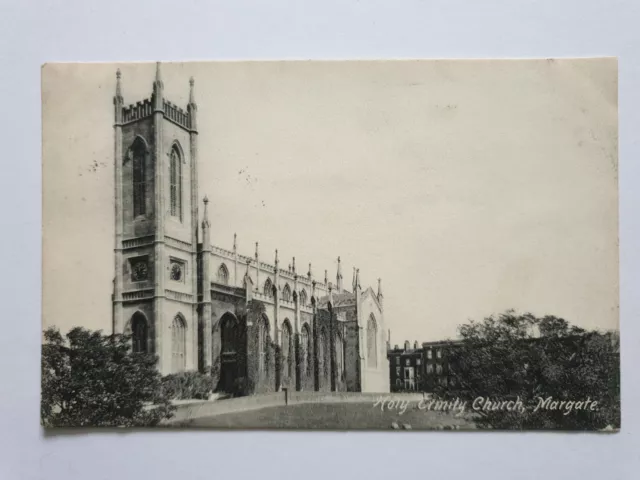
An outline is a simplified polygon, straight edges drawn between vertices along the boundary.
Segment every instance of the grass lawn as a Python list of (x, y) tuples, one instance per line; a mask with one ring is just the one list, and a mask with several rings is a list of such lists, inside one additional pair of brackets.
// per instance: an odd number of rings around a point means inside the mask
[(394, 421), (400, 425), (409, 424), (413, 430), (457, 426), (461, 429), (474, 429), (473, 422), (467, 418), (457, 417), (450, 413), (422, 410), (418, 409), (416, 404), (412, 404), (402, 415), (398, 410), (381, 410), (380, 406), (374, 407), (372, 403), (317, 403), (281, 406), (224, 414), (192, 420), (182, 425), (193, 427), (250, 429), (327, 429), (331, 430), (378, 429), (390, 430)]

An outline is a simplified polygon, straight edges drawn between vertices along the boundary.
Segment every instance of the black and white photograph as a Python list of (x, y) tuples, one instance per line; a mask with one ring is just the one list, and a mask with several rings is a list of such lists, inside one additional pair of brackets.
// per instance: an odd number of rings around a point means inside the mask
[(326, 430), (526, 430), (617, 432), (621, 427), (620, 374), (618, 196), (618, 61), (613, 57), (571, 59), (266, 61), (48, 63), (42, 66), (42, 325), (40, 424), (48, 430), (83, 427)]

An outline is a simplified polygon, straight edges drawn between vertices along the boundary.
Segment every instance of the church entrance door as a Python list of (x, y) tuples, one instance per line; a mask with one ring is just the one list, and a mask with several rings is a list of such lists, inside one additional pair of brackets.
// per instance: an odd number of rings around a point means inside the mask
[(222, 391), (229, 393), (234, 392), (235, 384), (238, 374), (239, 329), (237, 318), (230, 314), (226, 314), (221, 321), (221, 366), (220, 387)]

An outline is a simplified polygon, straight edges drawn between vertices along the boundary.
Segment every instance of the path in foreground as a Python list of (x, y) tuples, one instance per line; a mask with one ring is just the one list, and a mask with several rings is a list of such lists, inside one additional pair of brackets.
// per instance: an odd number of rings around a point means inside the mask
[(474, 429), (473, 423), (468, 419), (457, 417), (452, 414), (433, 411), (420, 410), (413, 404), (402, 414), (397, 410), (381, 410), (380, 406), (374, 407), (372, 403), (316, 403), (271, 407), (255, 410), (224, 414), (192, 420), (182, 425), (192, 427), (229, 428), (248, 429), (252, 428), (263, 429), (279, 428), (292, 429), (327, 429), (336, 430), (359, 429), (390, 429), (393, 422), (410, 425), (413, 430), (426, 429), (435, 429), (441, 426), (450, 426), (457, 425), (461, 429)]

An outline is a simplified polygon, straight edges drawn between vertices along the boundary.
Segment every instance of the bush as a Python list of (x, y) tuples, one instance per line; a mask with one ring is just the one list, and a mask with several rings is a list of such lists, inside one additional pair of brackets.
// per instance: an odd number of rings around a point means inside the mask
[(175, 400), (198, 399), (208, 399), (214, 388), (213, 377), (207, 374), (194, 371), (189, 372), (182, 372), (168, 375), (162, 378), (162, 394), (167, 397)]
[(150, 354), (132, 354), (130, 348), (130, 337), (122, 335), (104, 335), (99, 331), (94, 332), (83, 328), (74, 328), (64, 337), (53, 327), (44, 332), (45, 341), (42, 347), (42, 363), (41, 422), (44, 427), (114, 426), (154, 426), (164, 419), (171, 417), (174, 409), (167, 398), (160, 392), (161, 377), (156, 367), (157, 358)]
[[(619, 341), (617, 334), (586, 331), (554, 316), (536, 317), (530, 314), (519, 314), (509, 311), (501, 315), (460, 326), (462, 340), (448, 352), (449, 372), (456, 380), (455, 385), (437, 386), (433, 392), (440, 399), (465, 401), (471, 406), (477, 398), (502, 401), (521, 400), (522, 408), (515, 409), (477, 410), (476, 424), (481, 428), (498, 429), (528, 429), (600, 430), (607, 427), (620, 428), (620, 370)], [(560, 402), (582, 402), (583, 406), (585, 400), (598, 401), (596, 409), (577, 407), (572, 410), (562, 409)], [(541, 403), (549, 397), (548, 404)]]

